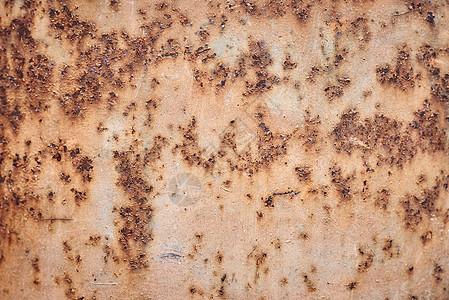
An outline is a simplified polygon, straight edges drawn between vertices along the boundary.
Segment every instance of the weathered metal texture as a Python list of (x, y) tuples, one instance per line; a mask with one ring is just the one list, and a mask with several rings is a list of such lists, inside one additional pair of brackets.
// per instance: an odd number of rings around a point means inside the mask
[(449, 17), (447, 1), (158, 1), (6, 1), (1, 4), (0, 87), (1, 152), (0, 161), (0, 299), (181, 299), (189, 298), (270, 299), (449, 299), (448, 182)]

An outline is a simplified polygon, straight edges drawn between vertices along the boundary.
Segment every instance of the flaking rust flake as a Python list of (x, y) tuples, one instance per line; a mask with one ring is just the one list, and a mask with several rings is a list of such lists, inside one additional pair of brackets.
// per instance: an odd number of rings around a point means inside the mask
[(449, 185), (448, 126), (449, 84), (448, 3), (444, 1), (308, 1), (304, 0), (216, 1), (61, 1), (1, 1), (0, 6), (0, 299), (203, 299), (449, 299)]

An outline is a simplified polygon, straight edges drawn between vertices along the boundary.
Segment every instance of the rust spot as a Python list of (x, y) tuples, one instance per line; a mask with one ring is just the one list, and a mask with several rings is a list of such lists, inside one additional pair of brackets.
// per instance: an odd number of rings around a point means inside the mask
[(299, 167), (295, 167), (295, 171), (300, 182), (301, 181), (310, 181), (311, 178), (312, 168), (307, 166), (301, 166)]
[(357, 282), (350, 282), (350, 283), (346, 285), (348, 286), (346, 286), (349, 291), (350, 289), (350, 291), (355, 289), (357, 286)]
[(390, 193), (389, 190), (385, 189), (381, 189), (381, 190), (377, 192), (377, 196), (374, 203), (376, 207), (382, 208), (382, 209), (386, 210), (388, 206), (390, 197)]
[(307, 288), (307, 291), (310, 292), (316, 292), (316, 288), (312, 281), (310, 279), (308, 275), (306, 274), (304, 274), (303, 277), (303, 281)]
[(332, 180), (332, 182), (340, 196), (340, 199), (342, 202), (351, 201), (353, 196), (352, 196), (350, 183), (353, 179), (352, 176), (348, 176), (344, 177), (342, 174), (341, 169), (336, 166), (334, 166), (330, 169), (330, 173)]
[(444, 273), (444, 269), (437, 263), (435, 263), (434, 267), (433, 272), (432, 274), (438, 284), (440, 282), (444, 279), (440, 276), (442, 276), (442, 273)]
[(390, 84), (397, 88), (404, 90), (404, 91), (415, 86), (415, 81), (413, 68), (410, 61), (410, 51), (404, 48), (400, 50), (399, 49), (396, 60), (396, 64), (394, 67), (388, 64), (384, 66), (376, 68), (376, 70), (378, 81), (384, 84)]
[(221, 251), (218, 251), (215, 257), (216, 261), (220, 264), (222, 263), (224, 258), (223, 259), (223, 255), (219, 252)]
[(40, 272), (39, 262), (39, 258), (38, 257), (34, 257), (36, 258), (33, 258), (31, 264), (34, 271), (35, 272)]
[(428, 231), (426, 232), (420, 237), (423, 244), (424, 245), (425, 245), (432, 240), (433, 233), (431, 232), (433, 231)]
[[(358, 249), (360, 255), (362, 259), (361, 264), (360, 262), (357, 266), (357, 272), (362, 273), (366, 272), (372, 265), (374, 262), (374, 254), (372, 253), (367, 253), (361, 248)], [(388, 250), (392, 247), (389, 245), (388, 240), (386, 246), (386, 247), (391, 247), (389, 248), (385, 250)]]

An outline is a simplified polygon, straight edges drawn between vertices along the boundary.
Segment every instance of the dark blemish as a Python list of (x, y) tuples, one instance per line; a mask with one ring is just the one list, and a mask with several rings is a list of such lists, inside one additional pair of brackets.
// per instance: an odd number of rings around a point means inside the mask
[(271, 241), (271, 243), (274, 247), (275, 249), (280, 250), (281, 248), (281, 241), (279, 239), (275, 239), (277, 240)]
[(415, 229), (421, 221), (423, 217), (423, 215), (428, 217), (430, 215), (434, 214), (437, 209), (436, 206), (439, 199), (441, 186), (441, 182), (437, 179), (437, 183), (431, 188), (421, 190), (421, 195), (413, 195), (407, 194), (405, 197), (406, 200), (401, 201), (402, 206), (404, 209), (404, 223), (406, 228)]
[(350, 290), (354, 290), (357, 286), (357, 282), (350, 282), (347, 286), (348, 289)]
[(385, 84), (390, 84), (405, 91), (409, 88), (413, 88), (415, 85), (413, 68), (411, 64), (409, 51), (404, 48), (404, 49), (398, 51), (398, 54), (396, 60), (396, 66), (394, 67), (388, 64), (382, 67), (376, 68), (377, 78), (380, 83)]
[(240, 3), (244, 10), (246, 12), (251, 15), (257, 15), (259, 13), (258, 10), (257, 6), (253, 3), (246, 0), (242, 0)]
[(81, 192), (73, 188), (71, 188), (71, 192), (75, 193), (74, 194), (74, 199), (77, 206), (79, 206), (81, 203), (86, 201), (87, 200), (87, 196), (86, 192)]
[[(194, 240), (192, 244), (192, 252), (187, 255), (188, 257), (192, 259), (195, 258), (196, 254), (197, 254), (199, 249), (202, 247), (203, 239), (203, 234), (196, 233), (194, 236)], [(206, 258), (204, 261), (205, 263), (209, 262), (209, 259)]]
[[(267, 253), (263, 252), (253, 253), (255, 252), (257, 247), (253, 245), (253, 250), (246, 256), (249, 258), (253, 258), (255, 262), (256, 267), (254, 279), (254, 283), (258, 284), (257, 283), (260, 276), (260, 270), (266, 263), (266, 262), (268, 255)], [(269, 270), (266, 266), (264, 272), (264, 274), (268, 274)]]
[(428, 12), (427, 15), (426, 20), (430, 25), (435, 26), (435, 17), (433, 13), (434, 12)]
[(430, 103), (426, 100), (424, 103), (425, 108), (414, 113), (415, 117), (413, 121), (404, 129), (402, 124), (383, 115), (376, 114), (373, 119), (366, 119), (362, 122), (357, 111), (349, 110), (343, 114), (340, 121), (332, 132), (334, 139), (334, 145), (339, 153), (340, 151), (351, 154), (354, 149), (360, 149), (365, 156), (373, 154), (375, 149), (382, 151), (385, 155), (377, 155), (377, 166), (384, 163), (401, 168), (404, 164), (414, 158), (419, 149), (432, 153), (437, 151), (441, 151), (445, 149), (445, 135), (443, 130), (439, 125), (439, 114), (431, 110)]
[(318, 115), (312, 118), (310, 111), (306, 109), (304, 119), (305, 124), (298, 134), (299, 138), (303, 140), (303, 144), (306, 152), (310, 150), (314, 147), (317, 147), (314, 149), (316, 153), (319, 152), (317, 145), (320, 139), (320, 132), (319, 127), (321, 123), (320, 116)]
[(339, 195), (342, 202), (351, 201), (352, 197), (351, 188), (349, 184), (352, 180), (352, 176), (350, 176), (344, 177), (341, 172), (341, 168), (337, 168), (337, 166), (333, 166), (330, 170), (330, 174), (332, 179), (332, 182), (336, 189)]
[[(341, 53), (335, 55), (334, 59), (334, 63), (335, 67), (338, 67), (342, 61), (343, 62), (345, 59), (345, 57), (348, 53), (346, 49), (343, 49), (341, 52)], [(332, 70), (332, 67), (328, 67), (329, 70)]]
[(110, 7), (114, 10), (117, 11), (119, 10), (119, 6), (120, 2), (119, 0), (110, 0), (109, 3)]
[(273, 197), (272, 196), (268, 196), (265, 200), (262, 196), (261, 199), (263, 202), (265, 207), (274, 207)]
[(315, 292), (316, 290), (315, 286), (314, 285), (311, 281), (308, 275), (304, 274), (306, 275), (303, 275), (303, 280), (307, 288), (308, 292)]
[(336, 98), (343, 96), (343, 90), (341, 86), (329, 85), (324, 88), (324, 90), (325, 94), (328, 99), (329, 100), (331, 101), (335, 99)]
[(97, 132), (103, 132), (108, 130), (108, 128), (104, 126), (102, 122), (100, 122), (97, 127)]
[(351, 81), (349, 77), (348, 76), (344, 76), (337, 79), (337, 80), (339, 84), (343, 86), (348, 85), (349, 85), (349, 84)]
[(53, 198), (55, 194), (53, 191), (50, 191), (47, 196), (47, 197), (49, 201), (50, 202), (54, 202), (54, 199)]
[[(374, 254), (369, 253), (365, 253), (360, 247), (359, 249), (359, 253), (362, 257), (362, 261), (357, 267), (357, 272), (362, 273), (366, 272), (372, 265), (374, 261)], [(384, 248), (387, 247), (392, 246), (388, 243), (388, 239)]]
[(256, 82), (251, 83), (246, 80), (246, 87), (247, 91), (242, 96), (248, 96), (256, 94), (260, 94), (265, 92), (271, 89), (273, 85), (279, 83), (279, 78), (275, 76), (269, 74), (266, 70), (267, 67), (272, 64), (273, 61), (270, 54), (264, 41), (260, 41), (256, 42), (251, 42), (249, 46), (250, 52), (249, 57), (250, 55), (251, 66), (255, 69), (257, 78)]
[(35, 257), (34, 259), (33, 257), (31, 264), (34, 271), (35, 272), (40, 272), (39, 262), (39, 258)]
[(386, 210), (388, 206), (390, 195), (390, 194), (389, 190), (385, 189), (383, 189), (377, 192), (377, 196), (374, 203), (376, 207), (382, 208), (382, 209)]
[(84, 243), (86, 244), (84, 245), (97, 246), (101, 240), (101, 236), (99, 235), (93, 235), (95, 236), (90, 236), (88, 241)]
[(420, 209), (415, 206), (410, 200), (405, 200), (407, 201), (401, 201), (403, 209), (404, 209), (404, 224), (406, 228), (414, 229), (415, 228), (419, 225), (422, 220), (422, 217)]
[(313, 2), (312, 0), (311, 3), (303, 3), (306, 1), (298, 0), (292, 0), (291, 4), (291, 8), (294, 14), (300, 22), (304, 22), (308, 19)]
[(315, 83), (315, 79), (317, 75), (321, 75), (320, 74), (321, 69), (319, 67), (315, 66), (314, 65), (311, 69), (310, 73), (306, 76), (306, 80), (313, 83), (314, 81)]
[(218, 289), (218, 294), (221, 298), (222, 297), (225, 295), (224, 286), (221, 286), (219, 290)]
[(291, 57), (289, 56), (288, 55), (283, 63), (283, 69), (286, 70), (291, 70), (297, 67), (297, 64), (291, 61)]
[(412, 266), (413, 267), (408, 267), (406, 271), (409, 275), (413, 275), (414, 267)]
[(427, 179), (425, 175), (424, 174), (420, 174), (418, 177), (418, 184), (419, 184), (426, 181)]
[(283, 286), (287, 285), (288, 283), (288, 281), (287, 277), (283, 277), (280, 281), (280, 285)]
[[(382, 247), (382, 251), (384, 251), (386, 256), (390, 258), (392, 258), (396, 255), (397, 257), (400, 253), (400, 250), (397, 245), (396, 242), (395, 244), (391, 238), (387, 238), (386, 240), (385, 238), (384, 246)], [(394, 249), (395, 247), (396, 251), (394, 251)]]
[(270, 0), (265, 6), (262, 10), (267, 9), (269, 18), (275, 18), (282, 17), (286, 14), (286, 10), (288, 7), (284, 2), (283, 0)]
[(61, 173), (60, 174), (60, 178), (65, 184), (66, 182), (66, 184), (71, 182), (70, 175), (66, 174), (63, 172)]
[(428, 231), (426, 232), (420, 237), (423, 244), (424, 245), (425, 245), (432, 240), (433, 233), (431, 232), (433, 231)]
[(215, 257), (216, 261), (220, 264), (222, 263), (224, 258), (223, 259), (223, 255), (219, 252), (221, 251), (218, 251)]
[(432, 275), (433, 275), (437, 283), (438, 283), (442, 281), (442, 277), (441, 277), (444, 272), (443, 268), (437, 263), (435, 263)]
[(172, 153), (179, 151), (183, 158), (186, 163), (190, 166), (194, 166), (194, 165), (203, 167), (206, 171), (212, 171), (216, 161), (214, 153), (209, 157), (204, 157), (205, 150), (200, 148), (198, 144), (198, 138), (196, 118), (192, 117), (191, 121), (186, 127), (180, 126), (178, 128), (182, 134), (183, 143), (177, 145), (172, 149)]
[(431, 93), (433, 97), (434, 97), (440, 101), (447, 103), (449, 102), (449, 74), (445, 74), (445, 75), (441, 77), (439, 82), (433, 83), (431, 86)]
[(135, 110), (136, 110), (136, 104), (134, 101), (132, 102), (128, 105), (123, 113), (122, 113), (124, 117), (127, 117), (129, 115), (130, 111)]
[(272, 194), (272, 196), (279, 196), (288, 195), (295, 196), (301, 193), (298, 191), (289, 190), (285, 192), (277, 192)]
[(66, 253), (72, 250), (71, 246), (68, 244), (68, 241), (63, 241), (63, 251)]
[(420, 148), (427, 151), (431, 153), (439, 151), (444, 151), (446, 148), (446, 139), (445, 130), (439, 125), (440, 117), (439, 113), (432, 110), (429, 101), (426, 99), (423, 104), (423, 109), (419, 110), (414, 113), (414, 120), (407, 126), (411, 129), (417, 133), (419, 137), (417, 143)]
[(393, 240), (391, 239), (386, 239), (385, 243), (382, 249), (384, 251), (388, 251), (392, 248)]
[(310, 167), (306, 166), (302, 166), (298, 167), (295, 167), (295, 171), (300, 182), (301, 181), (310, 181), (311, 177), (312, 170)]
[(203, 292), (201, 290), (194, 286), (190, 286), (188, 289), (190, 294), (193, 295), (197, 294), (201, 296), (203, 295)]
[(266, 260), (267, 256), (267, 253), (261, 253), (258, 255), (256, 255), (256, 265), (259, 266), (264, 264)]
[(148, 266), (148, 262), (146, 258), (146, 251), (145, 253), (146, 245), (152, 240), (151, 233), (148, 229), (148, 225), (152, 219), (153, 211), (150, 206), (143, 204), (135, 204), (131, 206), (120, 207), (118, 211), (121, 218), (122, 224), (121, 228), (119, 231), (120, 234), (118, 240), (122, 247), (122, 249), (127, 257), (132, 270), (143, 269)]

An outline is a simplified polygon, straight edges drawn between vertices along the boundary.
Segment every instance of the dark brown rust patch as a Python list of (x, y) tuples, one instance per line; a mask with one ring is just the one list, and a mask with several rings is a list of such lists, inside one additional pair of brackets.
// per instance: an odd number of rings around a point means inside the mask
[(224, 258), (220, 251), (218, 251), (215, 257), (216, 261), (220, 264), (223, 262)]
[[(428, 220), (431, 216), (439, 211), (438, 206), (440, 197), (441, 185), (441, 181), (437, 178), (436, 184), (431, 188), (426, 188), (422, 190), (420, 195), (411, 195), (409, 194), (405, 195), (405, 199), (401, 201), (402, 206), (404, 210), (404, 224), (406, 228), (414, 230), (420, 224), (425, 216)], [(427, 241), (427, 237), (423, 240)]]
[(36, 273), (40, 272), (39, 262), (39, 258), (37, 257), (36, 257), (32, 259), (31, 264), (34, 271), (34, 272), (38, 272)]
[(311, 180), (311, 178), (312, 168), (308, 166), (298, 166), (300, 167), (295, 167), (295, 171), (300, 182), (307, 182)]
[(435, 279), (437, 283), (439, 283), (443, 280), (442, 275), (444, 273), (444, 269), (437, 263), (435, 263), (434, 267), (433, 272), (432, 274)]
[(262, 252), (258, 250), (257, 251), (257, 247), (253, 247), (253, 250), (249, 253), (247, 257), (253, 259), (256, 267), (255, 271), (254, 282), (256, 284), (257, 284), (259, 279), (260, 279), (261, 273), (261, 269), (263, 269), (263, 273), (266, 274), (270, 271), (269, 270), (267, 266), (266, 268), (266, 262), (268, 255), (266, 252)]
[(347, 289), (351, 291), (355, 289), (357, 286), (357, 282), (350, 282), (350, 283), (346, 285)]
[(449, 102), (449, 74), (441, 75), (441, 68), (435, 65), (435, 59), (442, 53), (444, 49), (440, 49), (432, 46), (428, 44), (423, 44), (419, 49), (416, 56), (418, 61), (422, 63), (427, 70), (430, 82), (431, 82), (431, 95), (438, 100), (444, 102)]
[(273, 61), (269, 52), (266, 42), (262, 41), (256, 42), (251, 42), (249, 46), (250, 50), (249, 58), (250, 58), (251, 65), (256, 73), (257, 80), (253, 82), (246, 81), (246, 87), (247, 91), (242, 95), (246, 96), (264, 93), (265, 92), (271, 89), (273, 85), (279, 83), (280, 79), (276, 76), (270, 75), (266, 69)]
[(315, 285), (311, 280), (309, 276), (310, 275), (304, 274), (303, 277), (303, 281), (306, 287), (308, 292), (312, 292), (310, 293), (316, 292), (317, 289), (316, 289)]
[(407, 162), (414, 158), (418, 150), (427, 151), (431, 153), (438, 151), (443, 151), (446, 147), (446, 138), (441, 119), (438, 113), (432, 110), (427, 99), (424, 103), (424, 108), (414, 113), (414, 119), (405, 129), (402, 124), (383, 115), (377, 115), (372, 119), (366, 119), (362, 122), (357, 111), (350, 110), (343, 114), (340, 121), (332, 132), (334, 139), (334, 144), (337, 150), (343, 152), (350, 154), (356, 149), (361, 150), (364, 156), (371, 155), (375, 151), (383, 155), (378, 155), (378, 160), (377, 164), (388, 163), (389, 165), (401, 167)]
[[(31, 32), (34, 20), (36, 7), (37, 3), (28, 2), (28, 5), (22, 6), (21, 17), (14, 19), (7, 25), (0, 30), (0, 68), (1, 72), (0, 79), (0, 120), (15, 132), (19, 129), (19, 125), (26, 117), (25, 111), (38, 114), (48, 109), (46, 100), (50, 97), (49, 93), (54, 66), (54, 62), (48, 57), (40, 52), (40, 48), (37, 42), (33, 38)], [(21, 100), (26, 100), (26, 104)]]
[[(372, 253), (367, 253), (364, 249), (360, 248), (359, 247), (358, 251), (361, 257), (362, 262), (357, 265), (357, 272), (362, 273), (366, 272), (372, 265), (374, 262), (374, 254)], [(388, 242), (386, 245), (389, 248), (385, 250), (389, 250), (391, 248), (391, 244), (390, 246)]]
[(88, 241), (85, 242), (85, 245), (96, 246), (100, 243), (101, 239), (101, 235), (97, 234), (98, 235), (92, 235), (90, 236)]
[(353, 196), (353, 192), (351, 192), (351, 188), (350, 184), (353, 180), (353, 176), (343, 176), (341, 169), (335, 165), (331, 168), (330, 169), (330, 174), (332, 179), (331, 181), (340, 197), (340, 201), (342, 202), (351, 201)]
[(431, 89), (431, 93), (434, 97), (443, 102), (449, 102), (449, 74), (446, 74), (440, 78), (439, 82), (432, 84)]
[(293, 0), (291, 2), (291, 8), (298, 21), (302, 23), (308, 20), (310, 13), (312, 6), (313, 8), (314, 1)]
[(435, 19), (434, 11), (437, 10), (437, 5), (439, 5), (434, 2), (425, 1), (413, 0), (408, 0), (404, 3), (409, 11), (410, 12), (414, 12), (418, 14), (422, 19), (424, 21), (432, 27), (430, 28), (434, 28), (436, 24)]
[(396, 60), (396, 64), (393, 68), (389, 63), (384, 66), (376, 68), (377, 77), (378, 81), (384, 84), (390, 84), (397, 88), (401, 89), (405, 91), (415, 86), (415, 77), (411, 61), (410, 60), (410, 51), (404, 48), (398, 51)]
[(424, 245), (425, 245), (432, 240), (433, 235), (432, 231), (428, 231), (424, 233), (420, 237), (423, 244)]
[(376, 207), (382, 208), (382, 209), (386, 210), (388, 206), (390, 198), (390, 191), (386, 189), (381, 189), (381, 190), (377, 192), (377, 196), (374, 203)]
[(340, 97), (344, 95), (343, 90), (341, 86), (333, 85), (329, 85), (325, 87), (324, 90), (326, 96), (330, 101)]
[(389, 237), (385, 239), (384, 244), (382, 248), (382, 250), (387, 258), (392, 258), (396, 256), (399, 256), (400, 251), (398, 246), (397, 243), (395, 243), (391, 237)]
[(117, 185), (125, 191), (129, 198), (128, 203), (112, 210), (118, 213), (119, 219), (117, 223), (119, 230), (119, 236), (118, 240), (121, 245), (125, 256), (132, 270), (147, 268), (148, 262), (146, 251), (146, 245), (152, 240), (151, 233), (150, 223), (153, 216), (153, 209), (149, 202), (153, 190), (153, 186), (149, 184), (142, 173), (147, 165), (155, 163), (160, 157), (160, 153), (165, 143), (165, 139), (160, 137), (155, 137), (153, 143), (153, 147), (147, 150), (141, 155), (137, 150), (135, 146), (131, 146), (129, 151), (122, 152), (114, 151), (114, 158), (118, 163), (115, 168), (119, 174), (117, 181)]
[(203, 296), (203, 291), (197, 287), (192, 285), (188, 289), (190, 295), (192, 296), (196, 295)]

